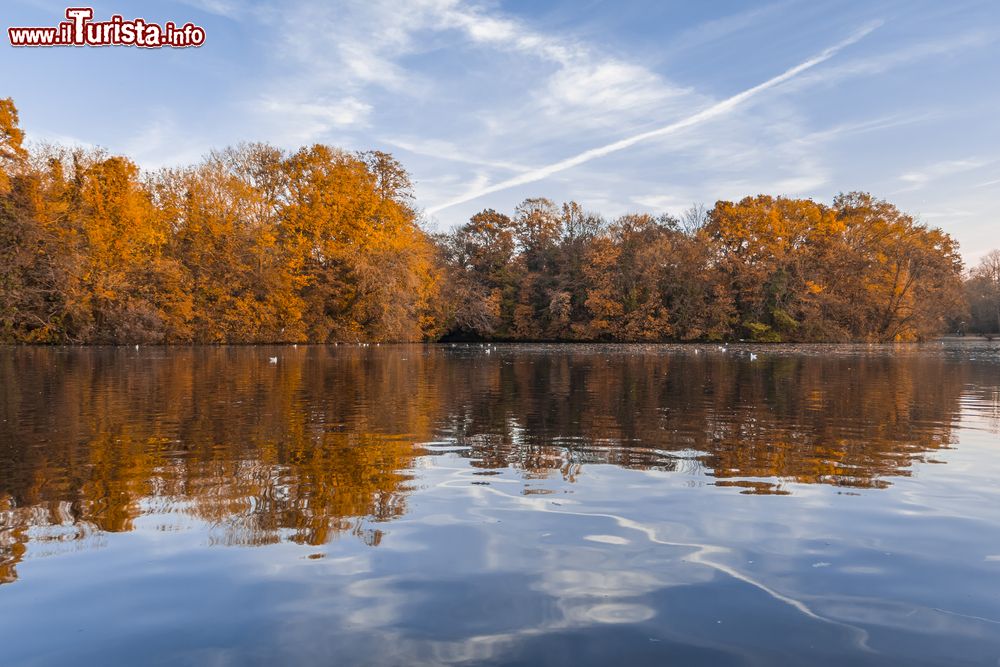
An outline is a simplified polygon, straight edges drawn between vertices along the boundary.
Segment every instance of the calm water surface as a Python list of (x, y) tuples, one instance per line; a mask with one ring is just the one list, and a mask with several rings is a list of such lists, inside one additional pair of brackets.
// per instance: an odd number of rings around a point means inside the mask
[(715, 346), (392, 346), (388, 347), (0, 349), (0, 665), (490, 664), (625, 665), (893, 664), (1000, 665), (1000, 344), (937, 343), (919, 346), (760, 347), (719, 349)]

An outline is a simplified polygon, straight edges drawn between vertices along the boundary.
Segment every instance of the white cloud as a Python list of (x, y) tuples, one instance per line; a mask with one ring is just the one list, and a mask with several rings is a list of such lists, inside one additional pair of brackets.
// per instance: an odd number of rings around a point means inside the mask
[(820, 84), (832, 85), (848, 78), (877, 75), (896, 68), (931, 58), (949, 56), (968, 49), (980, 48), (996, 41), (998, 36), (977, 30), (902, 47), (885, 53), (872, 55), (851, 60), (834, 67), (827, 68), (820, 72), (815, 72), (801, 78), (795, 83), (799, 87)]
[(280, 116), (287, 124), (290, 129), (288, 138), (308, 143), (326, 135), (333, 129), (366, 124), (372, 109), (371, 105), (351, 97), (329, 102), (317, 101), (296, 101), (266, 97), (262, 101), (262, 108)]
[(77, 147), (85, 149), (93, 149), (98, 147), (95, 144), (77, 137), (43, 130), (33, 130), (29, 128), (25, 128), (26, 140), (31, 144), (45, 145), (49, 144), (73, 148)]
[(826, 129), (804, 134), (793, 139), (798, 144), (811, 147), (836, 140), (846, 136), (893, 128), (927, 121), (935, 118), (938, 114), (930, 113), (920, 113), (907, 115), (893, 114), (865, 121), (839, 124)]
[(239, 4), (228, 0), (179, 0), (183, 3), (194, 7), (205, 12), (229, 18), (238, 18), (241, 14)]
[(772, 16), (793, 3), (785, 1), (754, 8), (707, 21), (684, 31), (677, 36), (664, 46), (662, 55), (665, 56), (709, 44), (744, 30), (752, 25)]
[(689, 91), (668, 88), (659, 77), (643, 67), (615, 60), (587, 61), (562, 68), (552, 76), (543, 96), (543, 107), (551, 116), (560, 116), (566, 113), (567, 107), (587, 110), (590, 115), (620, 123), (623, 113), (630, 114), (662, 104), (670, 99), (687, 95)]
[(124, 154), (145, 169), (153, 169), (191, 164), (199, 160), (208, 150), (199, 138), (181, 128), (170, 113), (165, 110), (158, 110), (148, 122), (135, 133), (128, 137), (120, 144), (113, 144), (108, 147), (111, 151)]
[[(533, 80), (514, 115), (529, 125), (538, 124), (538, 115), (545, 114), (565, 128), (622, 122), (626, 118), (635, 118), (656, 107), (661, 115), (673, 104), (690, 106), (701, 99), (686, 99), (692, 92), (674, 87), (644, 67), (602, 54), (572, 38), (556, 37), (534, 31), (523, 22), (451, 0), (417, 0), (404, 4), (378, 0), (364, 4), (331, 5), (302, 2), (289, 4), (280, 14), (259, 12), (254, 15), (276, 33), (275, 55), (289, 70), (290, 76), (277, 78), (267, 96), (303, 103), (317, 96), (328, 98), (350, 97), (365, 101), (380, 90), (422, 101), (433, 96), (442, 82), (421, 77), (417, 70), (404, 64), (407, 59), (441, 46), (461, 50), (464, 44), (528, 59), (525, 76), (542, 77), (542, 85)], [(498, 128), (507, 133), (517, 130), (503, 108), (499, 118), (491, 118), (489, 112), (479, 115), (485, 131)], [(454, 42), (456, 32), (465, 40)]]
[(986, 160), (979, 158), (972, 157), (964, 159), (942, 161), (928, 165), (919, 170), (907, 172), (899, 176), (899, 180), (907, 185), (895, 192), (905, 192), (920, 189), (930, 182), (980, 168), (996, 161), (994, 160)]
[[(737, 113), (705, 91), (731, 86), (729, 78), (712, 78), (720, 62), (741, 66), (732, 44), (774, 33), (775, 27), (795, 20), (801, 4), (781, 1), (681, 28), (660, 44), (622, 42), (612, 26), (606, 33), (563, 21), (565, 14), (554, 12), (537, 21), (517, 16), (491, 0), (434, 0), (343, 2), (295, 0), (282, 4), (225, 0), (188, 0), (189, 4), (245, 23), (267, 47), (258, 80), (246, 84), (244, 95), (255, 115), (248, 123), (254, 134), (284, 144), (319, 141), (361, 146), (384, 142), (400, 150), (413, 174), (418, 201), (439, 212), (444, 202), (471, 201), (481, 194), (506, 192), (445, 211), (437, 225), (459, 222), (478, 205), (510, 208), (512, 197), (543, 195), (576, 199), (607, 214), (643, 206), (676, 214), (696, 202), (767, 192), (824, 198), (858, 178), (858, 186), (918, 192), (909, 204), (942, 212), (954, 209), (944, 198), (925, 203), (922, 188), (945, 175), (923, 166), (899, 167), (907, 152), (892, 149), (905, 133), (878, 134), (899, 126), (947, 117), (969, 108), (957, 97), (951, 109), (923, 115), (891, 107), (891, 100), (878, 100), (876, 119), (859, 120), (856, 92), (845, 85), (836, 123), (823, 126), (827, 88), (856, 77), (889, 78), (885, 73), (914, 64), (953, 61), (956, 67), (998, 41), (984, 23), (954, 22), (919, 33), (890, 32), (859, 53), (780, 81), (782, 87)], [(755, 67), (768, 66), (812, 40), (872, 13), (850, 11), (753, 54)], [(850, 136), (873, 133), (871, 144), (884, 147), (886, 154), (866, 166), (843, 163)], [(985, 172), (965, 188), (992, 196), (998, 181)], [(664, 71), (667, 65), (685, 73), (684, 86)], [(895, 24), (908, 30), (915, 18), (899, 17)]]
[(693, 205), (693, 200), (683, 197), (672, 195), (650, 194), (633, 197), (631, 201), (642, 206), (657, 212), (666, 212), (676, 215), (689, 208)]
[(446, 140), (425, 139), (414, 137), (404, 138), (385, 138), (381, 140), (386, 143), (412, 153), (434, 158), (440, 160), (460, 163), (509, 171), (524, 171), (532, 168), (521, 163), (479, 158), (474, 155), (470, 155), (468, 146), (460, 146)]
[(878, 24), (870, 24), (848, 38), (813, 57), (762, 83), (727, 98), (680, 120), (659, 128), (633, 135), (617, 141), (584, 151), (573, 156), (486, 187), (477, 192), (467, 193), (456, 198), (429, 208), (428, 212), (433, 213), (484, 195), (544, 179), (554, 174), (619, 151), (648, 140), (674, 134), (729, 113), (740, 105), (759, 94), (770, 89), (827, 60), (844, 48), (858, 41), (875, 29)]
[(948, 219), (973, 217), (977, 215), (977, 213), (973, 211), (954, 209), (948, 209), (950, 210), (934, 211), (926, 211), (921, 213), (919, 217), (922, 219), (932, 220), (939, 219)]

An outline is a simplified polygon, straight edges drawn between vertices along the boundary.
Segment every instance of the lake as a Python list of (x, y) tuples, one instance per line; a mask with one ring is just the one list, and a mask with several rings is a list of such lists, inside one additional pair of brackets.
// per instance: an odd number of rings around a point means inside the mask
[(970, 341), (897, 346), (458, 345), (122, 348), (2, 348), (0, 354), (0, 663), (6, 665), (232, 665), (357, 664), (750, 665), (997, 665), (1000, 658), (1000, 344)]

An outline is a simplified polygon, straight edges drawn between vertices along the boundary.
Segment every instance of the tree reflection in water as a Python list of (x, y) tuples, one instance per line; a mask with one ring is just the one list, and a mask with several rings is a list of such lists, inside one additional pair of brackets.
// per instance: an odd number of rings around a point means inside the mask
[(212, 542), (229, 545), (264, 545), (286, 540), (318, 546), (345, 532), (375, 547), (383, 537), (379, 525), (405, 513), (417, 458), (435, 453), (419, 443), (442, 442), (458, 445), (471, 466), (484, 470), (512, 467), (531, 479), (557, 474), (571, 482), (592, 464), (701, 474), (753, 494), (794, 492), (789, 482), (880, 489), (951, 444), (967, 386), (976, 387), (981, 404), (998, 403), (996, 366), (917, 348), (785, 348), (760, 351), (756, 362), (735, 348), (724, 354), (709, 347), (629, 346), (501, 347), (487, 355), (480, 346), (412, 346), (375, 347), (74, 349), (6, 349), (0, 352), (0, 541), (0, 582), (10, 582), (30, 543), (39, 553), (64, 543), (93, 544), (104, 533), (130, 531), (139, 516), (176, 514), (209, 523)]

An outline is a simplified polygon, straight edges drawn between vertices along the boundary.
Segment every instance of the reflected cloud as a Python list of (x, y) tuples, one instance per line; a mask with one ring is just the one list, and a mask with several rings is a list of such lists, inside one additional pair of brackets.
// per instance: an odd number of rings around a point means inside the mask
[[(484, 494), (519, 482), (494, 474), (514, 469), (523, 481), (521, 498), (569, 505), (573, 501), (551, 487), (550, 478), (572, 485), (594, 465), (675, 473), (755, 495), (793, 494), (805, 483), (880, 490), (955, 443), (954, 427), (962, 415), (982, 415), (995, 428), (999, 392), (994, 360), (983, 364), (930, 347), (908, 354), (867, 347), (771, 351), (752, 363), (738, 346), (723, 354), (713, 348), (654, 346), (499, 347), (491, 356), (474, 346), (310, 347), (283, 349), (280, 367), (268, 365), (269, 350), (259, 348), (91, 349), (7, 349), (0, 352), (0, 374), (20, 380), (0, 387), (0, 458), (0, 581), (13, 581), (30, 544), (33, 556), (51, 552), (54, 543), (98, 544), (97, 535), (133, 531), (139, 517), (154, 517), (159, 530), (203, 530), (215, 546), (258, 546), (286, 542), (317, 546), (343, 535), (377, 547), (385, 538), (385, 524), (405, 515), (420, 470), (439, 457), (459, 456), (468, 464), (466, 485)], [(625, 545), (629, 539), (612, 533), (584, 537), (598, 544)], [(439, 523), (461, 523), (464, 518), (442, 514)], [(981, 357), (991, 360), (996, 351), (983, 348)]]

